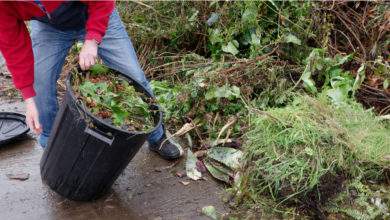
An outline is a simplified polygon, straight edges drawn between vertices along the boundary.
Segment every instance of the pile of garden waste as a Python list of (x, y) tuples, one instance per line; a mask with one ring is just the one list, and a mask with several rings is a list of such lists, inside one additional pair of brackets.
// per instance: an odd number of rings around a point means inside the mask
[(95, 64), (90, 70), (81, 74), (75, 70), (73, 73), (72, 88), (77, 98), (92, 114), (113, 125), (128, 131), (149, 131), (154, 127), (153, 112), (150, 107), (153, 102), (153, 100), (147, 97), (146, 94), (139, 92), (126, 80), (115, 72), (100, 64)]

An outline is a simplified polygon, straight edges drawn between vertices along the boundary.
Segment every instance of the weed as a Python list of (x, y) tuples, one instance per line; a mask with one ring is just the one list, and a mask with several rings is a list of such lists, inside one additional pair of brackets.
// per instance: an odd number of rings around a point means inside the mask
[(73, 82), (72, 86), (78, 99), (82, 101), (90, 112), (95, 115), (122, 129), (130, 131), (147, 131), (153, 128), (154, 126), (153, 114), (150, 108), (152, 101), (147, 98), (145, 94), (136, 91), (134, 87), (127, 81), (105, 67), (97, 65), (93, 67), (90, 71), (81, 76), (78, 72), (73, 73)]

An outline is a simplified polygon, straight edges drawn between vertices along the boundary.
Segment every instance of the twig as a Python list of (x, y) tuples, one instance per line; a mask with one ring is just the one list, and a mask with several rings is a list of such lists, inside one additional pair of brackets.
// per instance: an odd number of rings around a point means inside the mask
[(187, 123), (182, 126), (182, 128), (181, 128), (176, 132), (169, 137), (168, 137), (164, 140), (163, 141), (160, 145), (159, 149), (161, 149), (164, 143), (169, 140), (175, 137), (180, 136), (181, 136), (192, 130), (198, 126), (200, 125), (197, 125), (191, 122), (192, 123)]
[(214, 143), (218, 142), (219, 141), (222, 134), (229, 128), (237, 122), (237, 118), (235, 117), (234, 117), (230, 119), (221, 129), (219, 133), (215, 142)]
[(366, 51), (362, 43), (358, 37), (355, 33), (349, 26), (339, 13), (335, 10), (333, 10), (333, 11), (339, 19), (349, 31), (354, 37), (363, 51), (363, 59), (366, 60)]

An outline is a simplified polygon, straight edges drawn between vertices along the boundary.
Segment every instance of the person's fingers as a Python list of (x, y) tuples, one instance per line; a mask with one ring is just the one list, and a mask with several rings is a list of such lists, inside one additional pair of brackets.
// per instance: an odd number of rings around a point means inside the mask
[(84, 72), (86, 68), (85, 67), (85, 59), (81, 54), (79, 57), (79, 63), (80, 67)]
[(31, 116), (27, 114), (26, 117), (26, 122), (29, 128), (33, 131), (34, 131), (34, 126), (32, 122), (32, 117)]
[(95, 59), (93, 55), (88, 55), (88, 59), (87, 57), (85, 64), (85, 68), (88, 69), (95, 64)]
[(92, 55), (91, 61), (90, 65), (92, 66), (95, 65), (96, 61), (96, 57)]
[(91, 55), (88, 55), (85, 60), (85, 68), (87, 71), (90, 67), (91, 65)]
[(36, 134), (40, 134), (42, 131), (42, 129), (41, 124), (40, 124), (38, 115), (36, 114), (34, 117), (34, 122), (33, 120)]

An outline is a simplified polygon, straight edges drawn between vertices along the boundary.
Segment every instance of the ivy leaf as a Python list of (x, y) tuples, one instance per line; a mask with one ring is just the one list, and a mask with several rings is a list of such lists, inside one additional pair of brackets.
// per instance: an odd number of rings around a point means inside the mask
[(290, 33), (286, 36), (285, 37), (285, 42), (288, 43), (292, 43), (297, 45), (301, 45), (301, 40), (294, 35)]
[(235, 47), (235, 43), (237, 46), (238, 42), (237, 41), (235, 42), (231, 41), (226, 45), (222, 46), (222, 50), (227, 53), (229, 53), (233, 55), (237, 55), (239, 52), (236, 46)]

